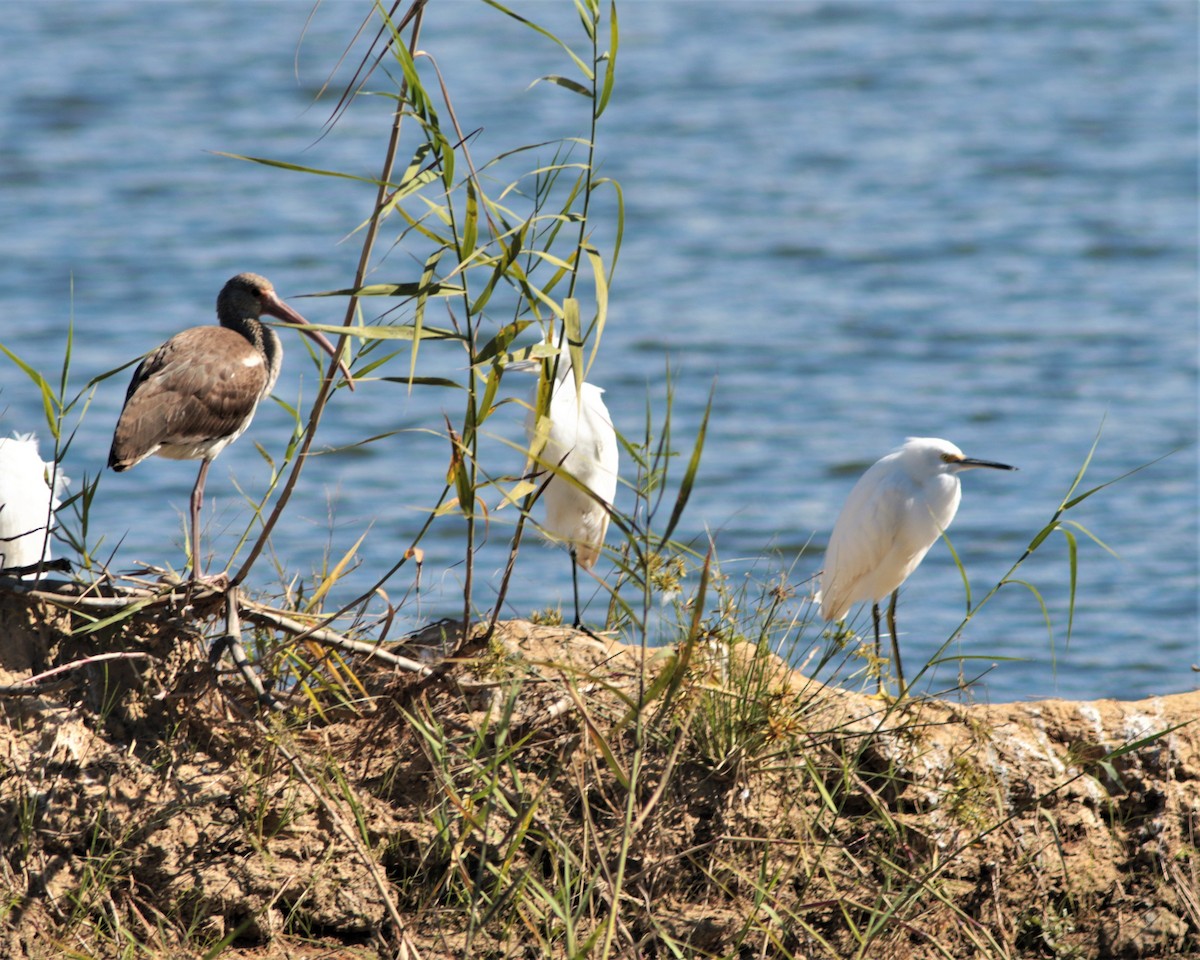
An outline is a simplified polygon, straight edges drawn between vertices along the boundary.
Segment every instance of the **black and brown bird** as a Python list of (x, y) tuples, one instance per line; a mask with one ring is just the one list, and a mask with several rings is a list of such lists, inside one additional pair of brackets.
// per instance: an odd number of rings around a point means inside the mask
[[(260, 401), (270, 393), (280, 373), (283, 347), (277, 334), (259, 319), (266, 314), (289, 323), (307, 325), (307, 321), (279, 297), (266, 277), (244, 272), (227, 281), (217, 299), (218, 326), (195, 326), (176, 334), (143, 360), (133, 375), (114, 434), (108, 465), (119, 473), (154, 455), (177, 460), (201, 460), (201, 464), (190, 502), (192, 578), (199, 578), (199, 519), (207, 470), (213, 459), (248, 428)], [(336, 356), (335, 348), (319, 331), (304, 330), (328, 355)], [(339, 358), (339, 366), (352, 389), (353, 383), (347, 365)]]

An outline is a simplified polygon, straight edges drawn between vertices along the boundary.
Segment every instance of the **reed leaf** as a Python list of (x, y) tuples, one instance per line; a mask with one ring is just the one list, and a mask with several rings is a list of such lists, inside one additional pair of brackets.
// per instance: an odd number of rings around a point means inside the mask
[(699, 467), (709, 421), (715, 396), (716, 383), (711, 388), (686, 470), (681, 480), (672, 512), (659, 542), (660, 550), (669, 541), (681, 518), (691, 494)]
[(315, 331), (355, 337), (364, 341), (381, 340), (385, 341), (396, 340), (406, 341), (425, 340), (464, 340), (463, 335), (456, 331), (444, 328), (425, 326), (418, 328), (416, 324), (380, 325), (365, 325), (357, 324), (347, 325), (307, 324), (302, 326), (289, 324), (290, 329)]
[(540, 25), (517, 14), (513, 11), (494, 0), (483, 0), (486, 4), (496, 9), (558, 45), (570, 58), (586, 79), (590, 81), (594, 79), (594, 74), (592, 70), (567, 44), (545, 28)]

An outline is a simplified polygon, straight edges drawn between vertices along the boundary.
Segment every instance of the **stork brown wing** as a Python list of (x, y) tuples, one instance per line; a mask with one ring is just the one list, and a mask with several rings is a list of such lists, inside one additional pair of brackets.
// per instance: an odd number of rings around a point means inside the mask
[[(133, 376), (114, 436), (108, 464), (117, 471), (127, 469), (164, 447), (200, 448), (240, 434), (249, 423), (269, 381), (267, 366), (261, 353), (242, 335), (228, 328), (214, 326), (190, 328), (171, 338), (141, 364)], [(208, 459), (200, 452), (176, 451), (178, 458)]]

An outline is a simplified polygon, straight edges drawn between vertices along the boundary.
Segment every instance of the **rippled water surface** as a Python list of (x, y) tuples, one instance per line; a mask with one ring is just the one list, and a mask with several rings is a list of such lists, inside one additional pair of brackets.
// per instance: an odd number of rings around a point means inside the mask
[[(952, 648), (974, 671), (1003, 656), (976, 693), (994, 699), (1049, 695), (1129, 697), (1194, 688), (1197, 662), (1197, 18), (1193, 2), (624, 3), (616, 94), (598, 135), (604, 174), (622, 183), (628, 213), (604, 346), (593, 370), (620, 430), (640, 433), (648, 396), (660, 405), (667, 359), (677, 380), (674, 426), (679, 446), (688, 445), (715, 379), (715, 408), (685, 534), (712, 535), (732, 581), (785, 568), (802, 596), (855, 475), (908, 435), (946, 436), (974, 455), (1019, 465), (1019, 474), (969, 474), (952, 536), (977, 598), (1001, 577), (1062, 500), (1100, 431), (1084, 489), (1170, 455), (1085, 501), (1071, 515), (1118, 554), (1115, 558), (1078, 531), (1078, 598), (1070, 647), (1066, 646), (1069, 555), (1064, 537), (1053, 537), (1020, 573), (1042, 591), (1054, 629), (1052, 649), (1039, 603), (1020, 586), (1001, 592)], [(271, 170), (216, 155), (241, 152), (371, 177), (383, 160), (388, 102), (365, 100), (320, 140), (333, 100), (312, 102), (367, 6), (326, 3), (306, 29), (309, 4), (8, 3), (0, 36), (0, 279), (3, 344), (45, 372), (57, 371), (73, 316), (76, 384), (132, 359), (183, 327), (210, 322), (216, 291), (229, 275), (249, 268), (270, 276), (285, 296), (349, 286), (373, 192), (363, 184)], [(273, 544), (281, 565), (305, 575), (348, 549), (369, 525), (353, 586), (363, 588), (408, 545), (446, 475), (446, 441), (417, 431), (312, 462)], [(421, 44), (438, 58), (478, 161), (522, 144), (586, 134), (581, 99), (533, 78), (572, 69), (555, 47), (482, 4), (434, 0)], [(153, 460), (124, 475), (104, 475), (90, 518), (115, 566), (182, 561), (181, 519), (196, 466)], [(207, 543), (227, 555), (250, 515), (238, 488), (258, 496), (270, 474), (254, 444), (281, 456), (290, 416), (271, 403), (210, 472)], [(381, 383), (338, 394), (320, 430), (330, 445), (397, 430), (440, 429), (442, 412), (460, 416), (458, 397)], [(944, 545), (938, 545), (905, 587), (899, 615), (909, 665), (933, 653), (962, 618), (964, 585)], [(421, 597), (402, 612), (410, 622), (455, 612), (462, 574), (460, 526), (447, 520), (429, 535)], [(516, 613), (569, 600), (569, 567), (561, 551), (532, 546), (522, 552), (509, 607)], [(128, 374), (103, 382), (65, 461), (70, 476), (94, 475), (103, 465)], [(11, 364), (0, 379), (4, 429), (45, 431), (39, 395)], [(498, 514), (479, 553), (479, 604), (487, 605), (505, 559), (511, 519)], [(312, 397), (316, 383), (299, 338), (287, 336), (288, 359), (275, 394), (289, 403)], [(577, 39), (570, 3), (525, 8)], [(314, 322), (341, 322), (340, 301), (292, 299)], [(420, 268), (396, 249), (376, 279), (415, 280)], [(491, 472), (516, 472), (521, 456), (497, 441), (488, 446)], [(601, 246), (613, 238), (611, 201), (594, 210)], [(429, 364), (453, 371), (457, 358), (426, 349)], [(412, 583), (406, 569), (387, 588), (395, 599)], [(504, 429), (518, 436), (521, 416), (515, 405)], [(264, 562), (255, 585), (275, 582)]]

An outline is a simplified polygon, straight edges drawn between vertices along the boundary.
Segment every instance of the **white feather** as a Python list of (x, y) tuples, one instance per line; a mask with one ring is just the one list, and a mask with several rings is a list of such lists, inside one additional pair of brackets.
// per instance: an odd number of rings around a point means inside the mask
[[(574, 547), (579, 565), (589, 569), (599, 557), (605, 538), (618, 482), (619, 455), (616, 435), (599, 387), (584, 381), (577, 395), (570, 358), (565, 348), (558, 357), (556, 380), (551, 397), (549, 413), (551, 424), (545, 445), (539, 457), (542, 464), (554, 467), (556, 475), (551, 478), (542, 497), (546, 510), (545, 533)], [(535, 389), (525, 423), (527, 435), (532, 442), (537, 425)], [(537, 364), (513, 365), (520, 369), (536, 369)], [(566, 474), (587, 490), (582, 490), (561, 474)]]
[(936, 438), (908, 438), (904, 445), (873, 464), (855, 484), (835, 524), (826, 554), (822, 576), (821, 617), (829, 622), (843, 619), (854, 604), (865, 601), (877, 603), (899, 588), (954, 519), (961, 499), (961, 487), (957, 472), (974, 467), (1012, 468), (1006, 465), (966, 458), (955, 444)]
[[(51, 559), (50, 538), (49, 532), (53, 525), (53, 513), (58, 507), (68, 480), (61, 472), (56, 472), (54, 462), (43, 462), (38, 452), (38, 443), (34, 434), (17, 434), (10, 438), (0, 438), (0, 569), (29, 566)], [(54, 488), (49, 484), (53, 476)]]

